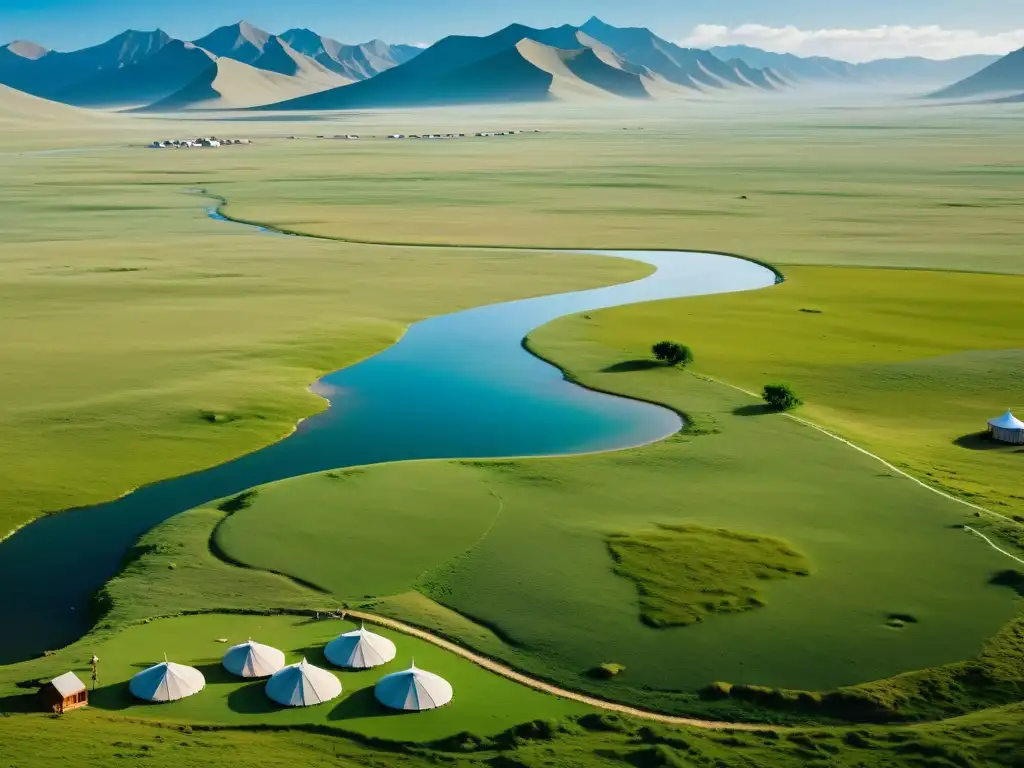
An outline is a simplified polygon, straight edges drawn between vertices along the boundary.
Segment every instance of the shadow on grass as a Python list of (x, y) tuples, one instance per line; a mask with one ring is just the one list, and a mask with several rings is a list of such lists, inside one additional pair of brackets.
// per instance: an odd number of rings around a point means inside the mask
[[(311, 664), (326, 669), (336, 669), (327, 659), (324, 652), (325, 645), (318, 645), (298, 649), (294, 649), (294, 653), (302, 656)], [(342, 631), (349, 631), (347, 628)]]
[(733, 410), (733, 414), (739, 416), (758, 416), (771, 415), (778, 412), (766, 404), (761, 404), (753, 404), (740, 407)]
[(195, 666), (203, 675), (207, 685), (230, 684), (236, 684), (245, 680), (228, 672), (221, 663), (209, 663)]
[(637, 359), (616, 363), (600, 370), (603, 373), (625, 373), (643, 371), (659, 368), (666, 368), (665, 364), (655, 360), (647, 359)]
[(997, 450), (1009, 453), (1014, 452), (1022, 452), (1023, 448), (995, 440), (987, 431), (963, 435), (952, 442), (959, 447), (977, 451), (986, 451)]
[(374, 694), (374, 689), (370, 687), (356, 691), (341, 701), (328, 715), (329, 721), (340, 721), (365, 718), (390, 717), (388, 716), (400, 717), (404, 714), (386, 708), (378, 702)]
[(281, 706), (271, 700), (265, 693), (266, 680), (257, 680), (241, 687), (229, 694), (227, 698), (227, 703), (232, 712), (240, 714), (267, 714), (282, 710)]
[(130, 692), (128, 681), (117, 684), (102, 686), (89, 693), (89, 704), (93, 707), (109, 711), (121, 711), (132, 707), (143, 706), (158, 706), (157, 704), (143, 701), (134, 697)]
[(36, 693), (27, 693), (3, 697), (0, 697), (0, 713), (4, 714), (25, 713), (45, 711), (43, 703)]

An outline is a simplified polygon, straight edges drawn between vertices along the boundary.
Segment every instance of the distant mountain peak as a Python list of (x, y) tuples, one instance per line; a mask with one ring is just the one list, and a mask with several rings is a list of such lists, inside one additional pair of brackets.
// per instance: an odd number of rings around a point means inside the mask
[(15, 40), (10, 43), (1, 47), (12, 53), (25, 59), (32, 60), (36, 60), (41, 58), (49, 53), (49, 49), (31, 41), (23, 40)]

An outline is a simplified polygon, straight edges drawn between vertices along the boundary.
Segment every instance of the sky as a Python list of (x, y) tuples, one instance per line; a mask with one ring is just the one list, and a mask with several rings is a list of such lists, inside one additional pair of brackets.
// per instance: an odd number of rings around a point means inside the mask
[(972, 53), (1005, 53), (1024, 46), (1024, 0), (859, 0), (845, 3), (826, 0), (601, 0), (383, 0), (214, 0), (0, 0), (0, 42), (24, 38), (61, 51), (99, 43), (128, 28), (145, 29), (161, 28), (176, 38), (196, 39), (216, 27), (244, 19), (273, 33), (292, 27), (307, 27), (347, 43), (374, 39), (426, 45), (449, 34), (485, 35), (513, 22), (543, 27), (567, 23), (580, 24), (593, 14), (618, 26), (646, 26), (669, 40), (701, 47), (741, 43), (802, 55), (826, 55), (858, 61), (890, 56), (917, 55), (945, 58)]

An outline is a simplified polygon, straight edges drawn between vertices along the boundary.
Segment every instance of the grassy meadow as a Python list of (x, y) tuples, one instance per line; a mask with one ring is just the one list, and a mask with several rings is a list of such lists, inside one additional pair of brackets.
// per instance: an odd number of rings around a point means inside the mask
[[(337, 117), (325, 122), (135, 120), (113, 116), (39, 131), (0, 122), (0, 535), (40, 514), (110, 498), (140, 484), (211, 465), (274, 441), (323, 405), (306, 387), (319, 376), (386, 348), (415, 320), (490, 302), (616, 283), (646, 274), (646, 267), (618, 260), (514, 250), (529, 247), (693, 249), (740, 253), (780, 265), (788, 281), (767, 291), (623, 307), (560, 320), (532, 334), (529, 346), (589, 386), (666, 404), (688, 415), (694, 427), (660, 444), (614, 454), (558, 459), (406, 463), (297, 478), (257, 489), (251, 505), (230, 514), (213, 506), (184, 513), (147, 533), (97, 599), (99, 622), (91, 634), (54, 654), (0, 669), (0, 763), (34, 767), (74, 753), (104, 765), (288, 765), (643, 766), (1013, 766), (1020, 757), (1024, 621), (1008, 560), (959, 527), (980, 524), (968, 508), (923, 489), (825, 435), (763, 409), (746, 393), (776, 379), (792, 382), (807, 403), (801, 414), (869, 448), (925, 481), (1009, 515), (1024, 514), (1019, 453), (977, 439), (986, 419), (1024, 404), (1020, 390), (1024, 149), (1019, 140), (1019, 108), (817, 108), (696, 105), (688, 115), (480, 113), (449, 111)], [(397, 634), (400, 667), (407, 653), (455, 683), (453, 706), (421, 717), (381, 716), (368, 691), (374, 675), (341, 673), (347, 694), (334, 705), (295, 713), (268, 707), (256, 684), (239, 684), (218, 673), (219, 638), (263, 640), (321, 664), (318, 649), (345, 625), (270, 613), (335, 609), (342, 601), (404, 619), (563, 686), (661, 711), (819, 726), (761, 736), (641, 726), (519, 687), (421, 642)], [(125, 697), (124, 680), (165, 654), (210, 672), (204, 694), (168, 707), (140, 706)], [(26, 683), (86, 666), (97, 652), (104, 681), (90, 708), (63, 718), (24, 714)], [(450, 142), (322, 141), (316, 134), (536, 128), (542, 131), (504, 139)], [(196, 133), (252, 136), (253, 146), (212, 152), (143, 151), (145, 140)], [(227, 214), (337, 241), (272, 236), (209, 220), (198, 187), (227, 198)], [(651, 343), (674, 337), (695, 347), (692, 373), (647, 364)], [(921, 725), (835, 727), (842, 720), (934, 719), (973, 714)], [(610, 681), (589, 674), (600, 663), (625, 667)]]
[(554, 247), (689, 249), (740, 253), (780, 264), (839, 264), (1024, 274), (1018, 243), (1024, 238), (1024, 208), (1017, 192), (1024, 177), (1024, 153), (1018, 140), (1020, 109), (818, 109), (791, 104), (788, 112), (760, 103), (761, 112), (745, 112), (739, 107), (695, 107), (685, 120), (619, 116), (617, 120), (565, 122), (558, 129), (502, 139), (453, 142), (335, 142), (310, 140), (256, 150), (269, 164), (286, 160), (291, 173), (268, 177), (261, 165), (216, 189), (230, 200), (230, 214), (312, 234), (372, 241), (450, 244), (488, 244)]
[(0, 719), (0, 735), (7, 759), (20, 768), (50, 764), (57, 755), (80, 754), (90, 767), (123, 766), (129, 759), (156, 768), (244, 765), (257, 768), (289, 768), (293, 765), (385, 768), (396, 765), (419, 768), (441, 764), (460, 768), (592, 766), (596, 768), (634, 768), (638, 766), (714, 766), (718, 768), (748, 768), (753, 765), (798, 768), (809, 765), (826, 765), (841, 768), (890, 768), (894, 766), (983, 766), (1014, 768), (1019, 754), (1024, 713), (1019, 707), (1008, 707), (978, 716), (919, 726), (797, 730), (784, 734), (707, 733), (641, 725), (607, 715), (528, 723), (487, 739), (469, 734), (425, 745), (369, 740), (295, 728), (281, 731), (204, 728), (156, 724), (84, 709), (61, 719), (42, 715)]
[[(931, 484), (1010, 516), (1024, 514), (1024, 491), (1020, 484), (1024, 451), (980, 438), (988, 420), (1011, 408), (1024, 413), (1024, 393), (1019, 386), (1019, 373), (1024, 362), (1022, 297), (1024, 277), (975, 275), (946, 272), (787, 267), (787, 282), (768, 291), (650, 303), (592, 313), (588, 319), (563, 319), (533, 336), (543, 352), (563, 361), (572, 345), (594, 342), (620, 351), (624, 359), (648, 357), (649, 338), (677, 338), (695, 348), (695, 370), (754, 392), (777, 379), (792, 384), (807, 404), (799, 413), (870, 449)], [(600, 386), (614, 386), (614, 375), (592, 380)]]
[(189, 157), (128, 149), (109, 153), (0, 157), (0, 232), (0, 487), (6, 489), (0, 511), (0, 535), (41, 514), (109, 499), (139, 485), (215, 464), (278, 439), (324, 404), (306, 388), (322, 374), (367, 357), (394, 342), (409, 324), (426, 317), (484, 303), (619, 282), (644, 275), (648, 268), (627, 262), (593, 257), (462, 250), (387, 249), (269, 236), (207, 219), (204, 208), (212, 203), (188, 191), (256, 162), (244, 152)]

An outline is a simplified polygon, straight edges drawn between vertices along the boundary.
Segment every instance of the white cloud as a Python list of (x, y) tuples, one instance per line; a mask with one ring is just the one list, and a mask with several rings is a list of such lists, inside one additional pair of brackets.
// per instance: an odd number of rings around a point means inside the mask
[(1024, 29), (986, 35), (974, 30), (946, 29), (936, 25), (916, 27), (904, 26), (881, 26), (872, 28), (850, 29), (839, 28), (806, 30), (793, 26), (773, 27), (756, 24), (745, 24), (734, 28), (715, 25), (698, 25), (681, 44), (693, 47), (706, 48), (723, 45), (744, 44), (775, 52), (809, 56), (824, 56), (856, 62), (885, 58), (912, 56), (945, 59), (971, 54), (988, 54), (1003, 55), (1024, 46)]

